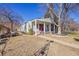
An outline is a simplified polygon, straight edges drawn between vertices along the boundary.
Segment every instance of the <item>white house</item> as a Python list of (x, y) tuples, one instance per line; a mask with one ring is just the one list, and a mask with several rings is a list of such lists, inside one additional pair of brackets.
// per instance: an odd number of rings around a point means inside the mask
[(29, 32), (29, 29), (32, 29), (35, 34), (35, 35), (43, 33), (57, 33), (58, 29), (52, 22), (50, 18), (45, 18), (41, 19), (35, 19), (27, 22), (21, 26), (20, 31), (25, 32)]

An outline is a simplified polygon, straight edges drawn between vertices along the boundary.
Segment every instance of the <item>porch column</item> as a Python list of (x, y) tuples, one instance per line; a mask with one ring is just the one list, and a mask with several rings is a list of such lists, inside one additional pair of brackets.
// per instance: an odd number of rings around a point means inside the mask
[(27, 32), (27, 23), (25, 21), (25, 27), (24, 31)]
[(33, 21), (32, 23), (32, 31), (33, 29)]
[(52, 27), (54, 27), (53, 30), (55, 34), (55, 25)]
[(38, 32), (39, 30), (39, 23), (38, 25)]
[(49, 24), (49, 31), (51, 34), (51, 24)]
[(44, 23), (44, 35), (45, 33), (45, 21)]
[(37, 21), (35, 19), (35, 35), (37, 35)]

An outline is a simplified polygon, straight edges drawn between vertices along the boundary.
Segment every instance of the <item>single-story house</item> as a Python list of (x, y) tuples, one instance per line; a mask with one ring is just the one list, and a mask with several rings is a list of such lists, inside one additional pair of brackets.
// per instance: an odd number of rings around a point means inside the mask
[(29, 29), (32, 29), (36, 36), (38, 34), (49, 33), (57, 33), (58, 31), (58, 27), (52, 23), (51, 19), (49, 18), (44, 18), (42, 19), (35, 19), (27, 22), (21, 26), (20, 31), (25, 32), (29, 32)]

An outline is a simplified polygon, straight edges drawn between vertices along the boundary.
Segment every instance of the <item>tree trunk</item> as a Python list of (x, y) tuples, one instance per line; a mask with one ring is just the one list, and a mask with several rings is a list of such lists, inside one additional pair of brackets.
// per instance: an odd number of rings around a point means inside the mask
[(58, 34), (61, 34), (61, 16), (62, 8), (62, 4), (59, 4), (59, 8), (58, 19)]
[(11, 19), (8, 15), (7, 18), (8, 16), (10, 23), (11, 21), (11, 26), (10, 29), (11, 27), (10, 31), (13, 31), (13, 20), (11, 20)]
[(13, 31), (13, 22), (11, 20), (11, 31)]

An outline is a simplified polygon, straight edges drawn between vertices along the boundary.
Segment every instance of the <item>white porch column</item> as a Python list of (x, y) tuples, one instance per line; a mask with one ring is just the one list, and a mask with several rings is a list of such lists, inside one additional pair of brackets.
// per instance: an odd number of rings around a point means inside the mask
[(37, 21), (35, 19), (35, 35), (37, 35)]
[(55, 32), (55, 25), (53, 25), (54, 29), (53, 27), (54, 34)]
[(33, 21), (32, 23), (32, 31), (33, 29)]
[(39, 23), (38, 25), (38, 32), (39, 30)]
[(44, 35), (45, 33), (45, 21), (44, 23)]
[(51, 24), (49, 24), (49, 31), (51, 34)]

